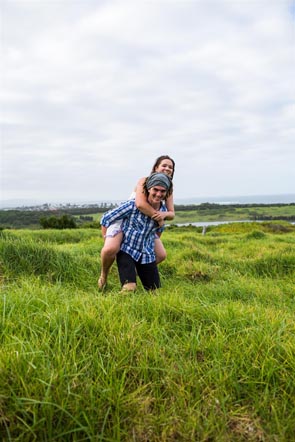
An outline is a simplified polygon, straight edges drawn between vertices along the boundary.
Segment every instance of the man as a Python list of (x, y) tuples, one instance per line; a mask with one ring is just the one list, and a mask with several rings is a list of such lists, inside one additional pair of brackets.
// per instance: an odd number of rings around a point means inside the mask
[[(101, 225), (107, 227), (113, 222), (118, 219), (123, 219), (122, 227), (123, 237), (120, 250), (117, 256), (117, 262), (122, 291), (134, 291), (136, 288), (136, 271), (146, 291), (147, 290), (152, 290), (160, 287), (160, 279), (154, 249), (155, 234), (161, 234), (164, 228), (159, 226), (157, 222), (143, 213), (137, 208), (134, 200), (128, 200), (116, 208), (105, 213), (101, 220)], [(144, 188), (147, 198), (148, 203), (156, 210), (167, 211), (166, 207), (163, 203), (172, 184), (169, 176), (163, 173), (153, 173), (147, 179)]]

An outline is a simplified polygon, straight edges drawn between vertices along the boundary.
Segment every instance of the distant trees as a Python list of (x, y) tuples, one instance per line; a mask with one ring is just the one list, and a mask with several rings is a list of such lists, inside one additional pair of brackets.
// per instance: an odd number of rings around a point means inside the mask
[(93, 221), (93, 217), (91, 216), (87, 216), (81, 215), (80, 214), (79, 219), (83, 221), (87, 221), (91, 222)]
[[(0, 210), (0, 228), (5, 229), (21, 229), (25, 228), (32, 229), (45, 228), (54, 228), (58, 229), (71, 228), (100, 228), (99, 220), (100, 214), (117, 206), (112, 204), (102, 203), (103, 204), (86, 207), (66, 207), (48, 210), (44, 210), (45, 206), (37, 210), (24, 210), (20, 209), (4, 210)], [(213, 203), (208, 203), (185, 205), (174, 205), (175, 209), (180, 218), (185, 216), (185, 212), (189, 211), (196, 220), (201, 220), (207, 216), (217, 220), (226, 215), (228, 220), (230, 218), (234, 219), (238, 210), (239, 220), (242, 214), (246, 219), (273, 220), (285, 220), (291, 222), (295, 221), (294, 203), (284, 204), (247, 204), (242, 205), (236, 204), (230, 206)], [(282, 207), (282, 210), (276, 210)]]
[(53, 216), (47, 217), (44, 216), (40, 218), (40, 222), (41, 226), (45, 229), (69, 229), (76, 228), (77, 226), (75, 221), (74, 218), (66, 214), (65, 214), (60, 217)]

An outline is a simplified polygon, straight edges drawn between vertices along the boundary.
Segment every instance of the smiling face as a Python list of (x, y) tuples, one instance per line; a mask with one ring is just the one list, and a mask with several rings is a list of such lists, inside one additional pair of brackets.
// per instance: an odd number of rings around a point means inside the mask
[(160, 186), (156, 185), (158, 186), (152, 187), (148, 190), (148, 201), (153, 207), (157, 209), (160, 206), (160, 202), (165, 199), (167, 193), (167, 189), (164, 187)]
[(172, 180), (174, 175), (175, 169), (175, 163), (173, 159), (169, 156), (167, 155), (160, 155), (156, 160), (153, 166), (151, 173), (158, 172), (166, 173)]
[(172, 178), (173, 177), (174, 169), (174, 165), (171, 159), (163, 159), (159, 164), (159, 165), (155, 167), (155, 172), (159, 172), (164, 173), (170, 177)]

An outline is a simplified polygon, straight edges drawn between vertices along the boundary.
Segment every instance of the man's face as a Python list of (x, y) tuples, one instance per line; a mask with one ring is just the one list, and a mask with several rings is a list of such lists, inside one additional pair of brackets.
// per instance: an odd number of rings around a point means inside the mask
[(148, 201), (152, 204), (157, 204), (164, 199), (165, 199), (167, 192), (166, 188), (161, 186), (154, 186), (156, 187), (151, 187), (148, 191), (149, 195), (148, 197)]

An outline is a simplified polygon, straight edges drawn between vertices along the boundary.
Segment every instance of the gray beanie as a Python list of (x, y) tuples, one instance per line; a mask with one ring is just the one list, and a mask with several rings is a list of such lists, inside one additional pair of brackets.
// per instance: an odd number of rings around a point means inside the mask
[(156, 186), (161, 186), (166, 188), (167, 192), (170, 188), (172, 183), (171, 180), (169, 176), (163, 173), (158, 172), (154, 172), (156, 173), (153, 173), (147, 178), (146, 183), (146, 188), (149, 189)]

